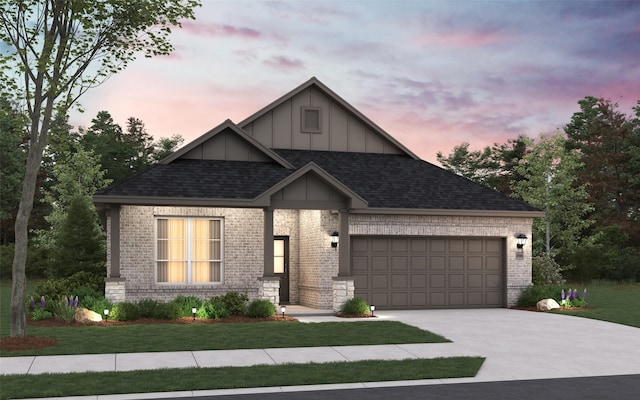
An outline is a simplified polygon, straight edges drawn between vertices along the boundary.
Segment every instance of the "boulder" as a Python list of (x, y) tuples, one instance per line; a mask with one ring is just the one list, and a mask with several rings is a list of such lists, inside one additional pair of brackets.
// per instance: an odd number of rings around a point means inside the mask
[(537, 303), (536, 307), (538, 311), (547, 311), (560, 308), (560, 305), (553, 299), (548, 298), (550, 299), (545, 299), (541, 300)]
[(98, 322), (102, 321), (102, 317), (100, 314), (82, 307), (78, 307), (75, 312), (74, 319), (75, 321), (80, 323), (93, 322)]

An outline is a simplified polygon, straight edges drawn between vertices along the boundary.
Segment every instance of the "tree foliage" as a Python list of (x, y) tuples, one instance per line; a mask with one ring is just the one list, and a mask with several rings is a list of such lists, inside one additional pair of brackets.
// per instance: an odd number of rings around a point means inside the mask
[(588, 183), (589, 201), (594, 204), (593, 215), (597, 227), (616, 225), (629, 235), (633, 244), (640, 247), (640, 163), (640, 106), (635, 108), (636, 116), (632, 118), (619, 111), (618, 105), (610, 101), (593, 97), (588, 97), (578, 102), (581, 110), (573, 115), (569, 124), (564, 128), (568, 138), (567, 147), (580, 150), (584, 167), (579, 171), (578, 180), (579, 184)]
[(582, 166), (579, 151), (566, 149), (564, 136), (559, 133), (552, 135), (541, 135), (538, 140), (530, 145), (531, 150), (513, 169), (525, 179), (512, 182), (513, 195), (534, 206), (545, 211), (545, 217), (534, 220), (533, 229), (533, 249), (534, 255), (545, 255), (549, 257), (556, 256), (559, 250), (571, 248), (579, 243), (583, 231), (594, 222), (584, 217), (593, 207), (586, 202), (588, 195), (585, 184), (574, 186), (578, 172)]
[(0, 97), (15, 99), (26, 109), (27, 122), (23, 128), (29, 139), (26, 165), (18, 211), (15, 224), (16, 245), (12, 273), (12, 291), (10, 329), (11, 336), (24, 336), (26, 331), (25, 296), (25, 267), (28, 243), (28, 224), (32, 209), (37, 177), (52, 120), (54, 114), (66, 115), (70, 107), (88, 90), (98, 85), (110, 76), (122, 70), (140, 53), (148, 57), (170, 53), (172, 49), (169, 39), (172, 27), (179, 26), (183, 18), (194, 18), (193, 10), (199, 3), (194, 0), (138, 0), (133, 2), (117, 0), (0, 0), (0, 40), (6, 45), (0, 53)]

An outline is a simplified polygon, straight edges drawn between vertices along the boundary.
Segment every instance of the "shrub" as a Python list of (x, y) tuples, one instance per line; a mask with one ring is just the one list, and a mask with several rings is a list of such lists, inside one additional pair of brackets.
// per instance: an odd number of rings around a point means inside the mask
[(221, 319), (229, 317), (229, 312), (223, 302), (214, 300), (205, 302), (198, 310), (197, 315), (199, 318), (208, 319)]
[(533, 285), (524, 289), (518, 299), (516, 306), (521, 307), (535, 307), (538, 301), (543, 299), (552, 298), (558, 301), (562, 290), (562, 287), (558, 285)]
[(74, 321), (76, 306), (75, 299), (71, 298), (67, 298), (66, 296), (55, 301), (50, 302), (51, 311), (55, 319), (61, 320), (69, 323)]
[(180, 317), (189, 317), (193, 316), (192, 309), (194, 306), (198, 310), (202, 305), (202, 300), (194, 296), (188, 296), (178, 295), (172, 302), (177, 306), (180, 311)]
[(532, 280), (534, 285), (561, 285), (565, 283), (565, 279), (563, 278), (562, 271), (565, 269), (559, 265), (554, 259), (545, 255), (543, 256), (537, 256), (532, 258)]
[(370, 307), (364, 299), (355, 297), (345, 302), (341, 309), (341, 314), (348, 315), (362, 315), (370, 313)]
[(259, 300), (254, 300), (247, 306), (246, 315), (253, 318), (267, 318), (275, 315), (276, 311), (275, 306), (268, 300), (261, 299)]
[(140, 310), (137, 304), (128, 302), (116, 303), (110, 310), (109, 318), (116, 321), (128, 321), (132, 320), (139, 319), (141, 315)]
[(43, 320), (53, 318), (53, 314), (49, 311), (38, 308), (31, 310), (31, 319), (35, 321), (39, 320)]
[(143, 299), (138, 302), (138, 306), (140, 313), (140, 318), (172, 319), (176, 319), (180, 317), (181, 313), (179, 306), (174, 302), (166, 303), (151, 299)]
[(105, 308), (110, 310), (115, 306), (111, 302), (103, 297), (85, 297), (79, 301), (79, 306), (95, 312), (102, 316)]
[(78, 290), (85, 291), (85, 294), (89, 290), (102, 296), (104, 293), (104, 278), (82, 271), (66, 278), (51, 279), (38, 283), (34, 290), (34, 297), (38, 298), (42, 296), (48, 299), (54, 299), (67, 296), (73, 294)]
[(247, 304), (249, 300), (247, 294), (231, 291), (221, 296), (217, 296), (212, 299), (212, 301), (220, 301), (225, 304), (227, 309), (231, 315), (244, 315), (246, 311)]

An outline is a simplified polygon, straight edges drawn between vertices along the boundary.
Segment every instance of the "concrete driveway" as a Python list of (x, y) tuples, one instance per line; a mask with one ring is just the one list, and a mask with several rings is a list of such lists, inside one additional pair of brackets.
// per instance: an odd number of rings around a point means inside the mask
[(477, 355), (486, 357), (486, 361), (476, 377), (462, 380), (472, 382), (552, 378), (640, 374), (640, 329), (591, 319), (547, 313), (504, 309), (479, 309), (475, 310), (382, 311), (375, 312), (380, 318), (396, 320), (445, 336), (454, 343), (441, 344), (442, 355)]

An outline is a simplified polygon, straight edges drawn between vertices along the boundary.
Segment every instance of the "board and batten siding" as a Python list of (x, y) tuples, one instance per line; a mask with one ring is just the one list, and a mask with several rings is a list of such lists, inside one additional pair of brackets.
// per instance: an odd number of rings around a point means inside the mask
[[(315, 87), (309, 87), (241, 128), (266, 147), (277, 149), (308, 150), (350, 152), (397, 154), (404, 153), (398, 147), (375, 131), (355, 115), (328, 97)], [(302, 111), (304, 107), (312, 107), (320, 109), (320, 133), (308, 133), (302, 131)]]

